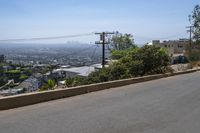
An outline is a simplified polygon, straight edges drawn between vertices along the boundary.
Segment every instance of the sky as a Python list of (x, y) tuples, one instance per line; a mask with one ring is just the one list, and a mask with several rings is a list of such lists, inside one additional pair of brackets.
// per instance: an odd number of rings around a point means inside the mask
[[(196, 4), (200, 4), (200, 0), (0, 0), (0, 40), (18, 38), (46, 37), (53, 36), (60, 36), (82, 34), (95, 32), (112, 31), (118, 31), (122, 33), (129, 33), (133, 34), (136, 43), (141, 44), (148, 42), (155, 39), (168, 40), (188, 37), (188, 33), (186, 31), (186, 26), (189, 25), (188, 18)], [(60, 43), (68, 41), (93, 42), (99, 38), (91, 36), (67, 39), (51, 40), (51, 42)]]

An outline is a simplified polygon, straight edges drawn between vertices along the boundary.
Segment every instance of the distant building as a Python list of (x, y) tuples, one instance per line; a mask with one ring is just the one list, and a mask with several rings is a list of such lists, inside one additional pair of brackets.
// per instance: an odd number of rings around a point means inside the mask
[(62, 69), (70, 68), (70, 65), (63, 65), (59, 67)]
[(159, 47), (164, 47), (168, 50), (169, 54), (173, 56), (175, 54), (184, 54), (185, 50), (186, 50), (186, 46), (189, 44), (189, 40), (187, 39), (180, 39), (178, 40), (172, 40), (160, 42), (160, 40), (153, 40), (152, 43), (154, 45), (161, 46)]
[(80, 77), (86, 77), (91, 73), (95, 71), (95, 67), (93, 66), (84, 66), (82, 67), (66, 68), (55, 69), (52, 73), (55, 77), (60, 77), (64, 78), (73, 77), (79, 76)]
[(38, 90), (39, 88), (40, 86), (41, 88), (41, 82), (37, 79), (31, 76), (32, 77), (30, 77), (26, 80), (22, 82), (19, 86), (18, 86), (14, 88), (20, 89), (18, 88), (23, 89), (27, 92), (33, 92)]
[[(60, 67), (59, 69), (55, 69), (51, 72), (49, 72), (45, 74), (44, 75), (44, 81), (46, 81), (46, 82), (50, 79), (54, 78), (55, 79), (59, 79), (59, 78), (63, 79), (71, 77), (71, 78), (76, 77), (88, 77), (91, 73), (99, 70), (102, 69), (102, 65), (100, 64), (94, 64), (90, 66), (74, 67), (70, 68), (64, 67)], [(105, 67), (108, 67), (108, 65), (105, 65)]]
[(44, 78), (43, 74), (39, 73), (34, 73), (33, 72), (32, 77), (36, 78), (41, 84), (43, 82)]
[(172, 60), (172, 64), (179, 63), (183, 63), (185, 59), (184, 55), (186, 51), (187, 45), (189, 44), (189, 40), (187, 39), (181, 39), (177, 40), (172, 40), (160, 42), (160, 40), (154, 40), (153, 39), (152, 44), (157, 46), (166, 48)]
[(4, 63), (5, 61), (5, 57), (2, 53), (2, 55), (0, 55), (0, 63)]

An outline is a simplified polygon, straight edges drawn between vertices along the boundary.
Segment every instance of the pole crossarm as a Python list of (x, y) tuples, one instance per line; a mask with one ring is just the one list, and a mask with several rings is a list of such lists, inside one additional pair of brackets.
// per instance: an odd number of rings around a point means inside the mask
[(102, 44), (102, 67), (105, 67), (105, 45), (110, 43), (105, 41), (107, 40), (105, 39), (107, 35), (112, 35), (117, 33), (113, 32), (101, 32), (99, 33), (95, 33), (96, 35), (100, 35), (100, 41), (95, 42), (95, 44)]

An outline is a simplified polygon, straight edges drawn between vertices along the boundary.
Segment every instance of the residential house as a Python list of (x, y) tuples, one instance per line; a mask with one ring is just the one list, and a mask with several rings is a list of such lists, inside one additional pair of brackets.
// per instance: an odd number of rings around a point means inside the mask
[(31, 76), (32, 77), (30, 77), (26, 80), (24, 81), (18, 86), (15, 88), (21, 88), (25, 90), (27, 92), (33, 92), (38, 90), (39, 88), (40, 86), (41, 88), (41, 84), (38, 79), (35, 78)]

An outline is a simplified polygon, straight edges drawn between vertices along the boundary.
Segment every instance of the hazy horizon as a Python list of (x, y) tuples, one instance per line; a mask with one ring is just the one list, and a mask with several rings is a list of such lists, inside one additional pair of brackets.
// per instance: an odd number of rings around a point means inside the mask
[[(0, 15), (1, 19), (0, 24), (0, 40), (6, 39), (21, 38), (43, 37), (54, 36), (72, 35), (77, 34), (107, 31), (119, 31), (123, 33), (129, 33), (133, 34), (136, 44), (143, 44), (154, 39), (163, 39), (167, 40), (170, 39), (187, 38), (188, 36), (185, 27), (189, 24), (188, 20), (188, 16), (196, 4), (199, 4), (199, 0), (170, 0), (166, 1), (154, 0), (149, 1), (145, 0), (136, 1), (134, 0), (120, 0), (116, 1), (112, 0), (107, 1), (107, 0), (98, 1), (90, 0), (57, 0), (59, 1), (51, 0), (28, 0), (30, 1), (22, 0), (0, 0)], [(63, 43), (67, 41), (77, 41), (86, 43), (95, 42), (99, 38), (93, 34), (92, 36), (80, 37), (69, 39), (62, 39), (46, 41), (37, 41), (37, 43)]]

